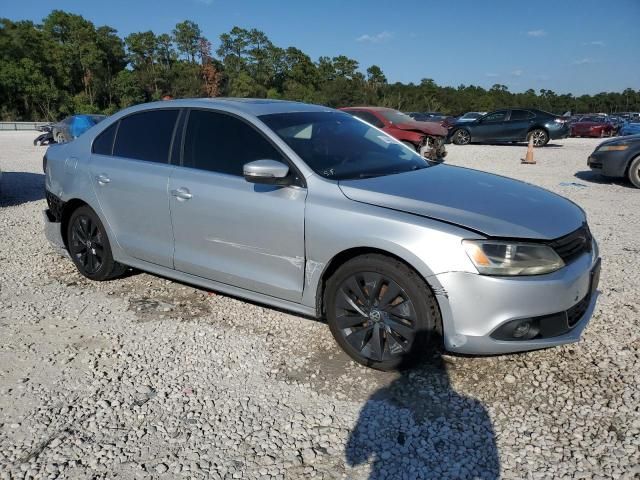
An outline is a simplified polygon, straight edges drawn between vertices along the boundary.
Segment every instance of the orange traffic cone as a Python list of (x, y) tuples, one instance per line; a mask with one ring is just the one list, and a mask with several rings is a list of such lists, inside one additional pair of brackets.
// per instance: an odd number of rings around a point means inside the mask
[(524, 164), (536, 164), (536, 162), (533, 155), (533, 138), (531, 137), (530, 136), (526, 155), (524, 159), (521, 159), (521, 163)]

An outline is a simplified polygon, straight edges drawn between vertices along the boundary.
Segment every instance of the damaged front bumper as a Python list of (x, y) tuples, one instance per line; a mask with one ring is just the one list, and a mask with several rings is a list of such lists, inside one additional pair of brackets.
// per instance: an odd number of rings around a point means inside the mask
[(63, 256), (68, 256), (68, 252), (64, 243), (63, 236), (62, 238), (61, 222), (56, 219), (51, 210), (48, 209), (43, 211), (44, 229), (45, 236), (55, 251)]
[(419, 151), (420, 155), (429, 160), (436, 162), (443, 162), (447, 154), (445, 146), (445, 138), (443, 137), (426, 135), (419, 146)]

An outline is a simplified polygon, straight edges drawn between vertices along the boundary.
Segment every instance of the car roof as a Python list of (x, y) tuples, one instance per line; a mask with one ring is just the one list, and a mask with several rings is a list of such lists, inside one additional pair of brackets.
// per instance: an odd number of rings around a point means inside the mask
[(200, 98), (180, 99), (160, 101), (142, 104), (127, 109), (128, 113), (150, 109), (178, 107), (179, 108), (218, 108), (231, 111), (236, 111), (255, 116), (279, 113), (302, 112), (310, 112), (333, 111), (329, 107), (292, 101), (270, 99), (219, 97), (217, 98)]

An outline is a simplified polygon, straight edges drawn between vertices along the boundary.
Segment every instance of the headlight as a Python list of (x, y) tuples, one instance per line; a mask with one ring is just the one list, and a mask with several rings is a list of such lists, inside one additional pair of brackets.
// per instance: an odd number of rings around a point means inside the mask
[(602, 152), (607, 151), (623, 151), (629, 148), (629, 145), (625, 144), (621, 145), (606, 145), (599, 148), (597, 149)]
[(468, 255), (480, 274), (513, 276), (518, 275), (536, 275), (548, 273), (558, 270), (565, 265), (563, 261), (551, 247), (542, 244), (483, 240), (464, 240), (463, 245)]

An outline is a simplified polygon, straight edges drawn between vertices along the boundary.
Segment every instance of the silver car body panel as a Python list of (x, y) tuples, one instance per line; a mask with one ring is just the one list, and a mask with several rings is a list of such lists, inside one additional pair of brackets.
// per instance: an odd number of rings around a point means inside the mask
[[(488, 336), (502, 322), (566, 310), (585, 289), (595, 256), (587, 254), (555, 273), (530, 277), (504, 278), (480, 276), (461, 246), (461, 240), (490, 236), (549, 239), (570, 233), (585, 221), (584, 213), (573, 203), (547, 191), (514, 180), (444, 165), (409, 173), (356, 181), (334, 181), (318, 176), (288, 146), (258, 118), (261, 114), (300, 111), (334, 111), (328, 108), (292, 102), (215, 99), (193, 99), (142, 105), (124, 110), (108, 118), (69, 144), (49, 147), (45, 188), (65, 202), (78, 198), (93, 208), (106, 228), (115, 260), (124, 264), (181, 281), (306, 315), (320, 316), (322, 277), (334, 258), (344, 252), (362, 248), (386, 252), (407, 262), (426, 280), (435, 293), (442, 315), (445, 344), (449, 350), (462, 353), (487, 354), (536, 349), (577, 340), (593, 311), (595, 296), (587, 313), (573, 330), (560, 337), (522, 342), (496, 341)], [(109, 166), (90, 154), (93, 138), (120, 118), (138, 111), (166, 107), (169, 102), (172, 108), (204, 108), (230, 113), (254, 125), (284, 153), (305, 179), (306, 187), (280, 187), (252, 184), (239, 177), (133, 160), (117, 159)], [(61, 226), (45, 214), (47, 238), (59, 247), (62, 243)], [(175, 197), (171, 192), (183, 188), (188, 190), (189, 199)], [(105, 172), (111, 181), (101, 186), (96, 177)], [(121, 194), (107, 196), (102, 191), (114, 186)], [(128, 178), (121, 178), (120, 168), (129, 172)]]
[[(471, 169), (441, 164), (427, 169), (361, 180), (341, 181), (340, 185), (346, 196), (353, 200), (410, 212), (463, 226), (493, 237), (543, 239), (552, 240), (579, 228), (584, 221), (584, 213), (579, 207), (560, 196), (523, 182)], [(532, 215), (528, 212), (548, 212), (548, 215)]]

